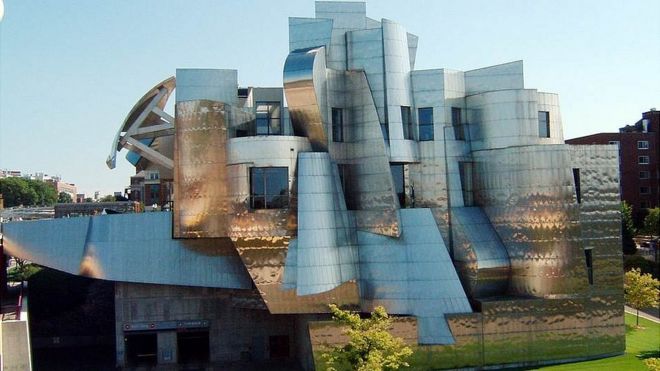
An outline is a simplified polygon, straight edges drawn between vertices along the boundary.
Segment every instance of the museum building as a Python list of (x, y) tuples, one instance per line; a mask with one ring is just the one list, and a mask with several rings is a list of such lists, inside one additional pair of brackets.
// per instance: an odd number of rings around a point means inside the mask
[[(91, 216), (3, 224), (5, 252), (64, 272), (115, 281), (116, 364), (124, 368), (139, 365), (250, 363), (293, 364), (305, 370), (323, 367), (316, 360), (325, 347), (344, 341), (328, 315), (328, 303), (366, 313), (380, 305), (397, 318), (392, 331), (411, 345), (415, 353), (411, 363), (415, 369), (531, 365), (604, 357), (623, 353), (625, 349), (619, 203), (618, 149), (612, 145), (564, 145), (558, 95), (524, 87), (522, 60), (464, 72), (446, 69), (415, 70), (418, 38), (393, 21), (367, 18), (365, 2), (317, 2), (315, 18), (289, 18), (289, 53), (283, 68), (283, 88), (239, 87), (236, 69), (181, 69), (147, 92), (133, 107), (115, 137), (107, 164), (113, 168), (119, 150), (129, 149), (128, 160), (141, 172), (157, 173), (161, 182), (170, 182), (172, 211)], [(163, 111), (170, 96), (176, 101), (174, 115)]]

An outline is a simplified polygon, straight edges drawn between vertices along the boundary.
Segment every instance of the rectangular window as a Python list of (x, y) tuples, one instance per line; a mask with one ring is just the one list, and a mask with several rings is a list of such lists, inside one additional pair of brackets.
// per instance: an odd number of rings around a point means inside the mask
[(640, 171), (639, 174), (639, 178), (642, 179), (649, 179), (650, 177), (650, 172), (648, 171)]
[(288, 181), (288, 167), (252, 167), (250, 170), (250, 205), (252, 209), (276, 209), (288, 207), (289, 202)]
[(638, 156), (638, 163), (641, 164), (649, 164), (649, 156)]
[(580, 169), (578, 168), (573, 168), (573, 174), (575, 187), (576, 199), (578, 204), (582, 203), (581, 202), (581, 192), (580, 173)]
[(649, 202), (647, 201), (641, 201), (640, 203), (640, 207), (641, 209), (645, 209), (649, 208)]
[(649, 147), (649, 142), (647, 141), (638, 141), (637, 144), (637, 148), (640, 149), (648, 149)]
[(257, 102), (256, 107), (256, 135), (282, 135), (281, 116), (281, 111), (279, 102)]
[(390, 164), (391, 171), (395, 188), (395, 191), (397, 195), (401, 209), (406, 207), (405, 198), (405, 185), (404, 164)]
[(590, 285), (593, 285), (593, 263), (592, 250), (593, 249), (589, 248), (584, 250), (585, 252), (585, 260), (586, 264), (588, 281)]
[(343, 109), (339, 108), (332, 108), (332, 124), (333, 142), (344, 142), (343, 127)]
[(429, 108), (419, 108), (418, 111), (419, 140), (422, 141), (430, 141), (434, 140), (433, 110), (430, 106)]
[(414, 140), (413, 120), (412, 119), (411, 108), (407, 106), (401, 106), (401, 112), (403, 131), (404, 139)]
[(640, 194), (650, 194), (650, 188), (645, 186), (641, 186), (643, 187), (640, 187)]
[(544, 138), (550, 138), (550, 127), (549, 112), (547, 111), (538, 111), (538, 121), (539, 133), (539, 137)]
[(384, 140), (386, 144), (389, 142), (389, 125), (386, 123), (381, 123), (380, 126), (381, 126), (381, 130)]
[(454, 132), (455, 140), (465, 140), (464, 130), (462, 120), (462, 115), (461, 108), (455, 107), (451, 107), (452, 117), (452, 125)]

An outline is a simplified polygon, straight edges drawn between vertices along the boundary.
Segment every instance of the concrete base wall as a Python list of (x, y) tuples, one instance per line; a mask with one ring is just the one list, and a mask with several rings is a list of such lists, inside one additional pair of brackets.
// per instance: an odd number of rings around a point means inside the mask
[(7, 321), (0, 323), (2, 336), (2, 371), (8, 371), (13, 370), (20, 371), (31, 370), (31, 364), (30, 345), (28, 321)]
[[(158, 363), (164, 365), (178, 362), (177, 339), (177, 331), (186, 331), (175, 327), (198, 322), (201, 330), (209, 332), (209, 362), (213, 364), (227, 362), (268, 362), (272, 357), (270, 346), (275, 337), (288, 336), (288, 357), (278, 358), (284, 361), (299, 363), (297, 360), (301, 344), (297, 344), (298, 337), (296, 315), (271, 315), (255, 290), (236, 290), (145, 284), (124, 283), (116, 282), (115, 287), (116, 346), (116, 366), (126, 366), (125, 335), (135, 333), (136, 329), (143, 333), (156, 333), (158, 344)], [(309, 349), (308, 345), (302, 349)]]

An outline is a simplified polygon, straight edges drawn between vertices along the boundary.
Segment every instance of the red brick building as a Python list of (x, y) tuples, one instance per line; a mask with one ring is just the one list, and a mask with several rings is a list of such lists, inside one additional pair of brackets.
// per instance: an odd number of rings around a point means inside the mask
[(638, 225), (642, 223), (648, 208), (660, 207), (660, 167), (660, 112), (653, 109), (642, 114), (642, 118), (634, 124), (620, 128), (619, 133), (599, 133), (567, 140), (567, 144), (614, 144), (619, 145), (621, 198), (631, 205), (633, 209), (633, 217)]

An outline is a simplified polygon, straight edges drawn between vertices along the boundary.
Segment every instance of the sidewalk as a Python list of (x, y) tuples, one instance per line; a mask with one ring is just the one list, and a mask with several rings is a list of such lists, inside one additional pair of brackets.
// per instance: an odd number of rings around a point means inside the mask
[[(660, 318), (657, 317), (644, 312), (641, 309), (639, 312), (639, 316), (646, 319), (656, 323), (660, 323)], [(625, 306), (625, 312), (632, 314), (637, 314), (637, 310), (631, 307), (627, 306)]]

